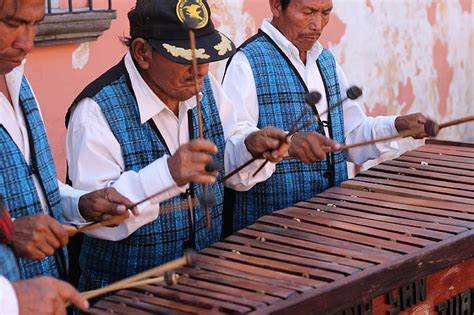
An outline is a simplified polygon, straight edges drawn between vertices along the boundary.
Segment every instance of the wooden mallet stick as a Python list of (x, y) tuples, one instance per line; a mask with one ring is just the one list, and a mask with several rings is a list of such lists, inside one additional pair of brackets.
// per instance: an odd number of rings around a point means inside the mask
[(86, 299), (91, 299), (110, 292), (119, 291), (125, 289), (137, 287), (147, 285), (160, 283), (164, 282), (168, 285), (174, 285), (178, 283), (179, 275), (173, 272), (166, 272), (165, 276), (161, 276), (140, 280), (133, 282), (126, 283), (119, 285), (115, 283), (105, 287), (89, 291), (81, 292), (81, 295)]
[(417, 135), (423, 132), (429, 134), (435, 132), (435, 136), (439, 130), (452, 126), (462, 124), (467, 122), (474, 121), (474, 115), (454, 120), (441, 124), (437, 125), (436, 123), (428, 123), (429, 130), (423, 127), (411, 130), (405, 130), (399, 133), (398, 135), (376, 139), (368, 141), (356, 143), (349, 145), (340, 146), (337, 150), (327, 147), (323, 147), (324, 151), (328, 153), (335, 151), (340, 151), (368, 145), (392, 140), (400, 138), (404, 138)]
[[(190, 43), (192, 55), (192, 63), (194, 83), (195, 93), (198, 124), (199, 134), (200, 138), (204, 139), (203, 129), (202, 110), (199, 94), (198, 79), (197, 80), (198, 74), (198, 70), (196, 54), (196, 43), (195, 34), (193, 30), (193, 25), (187, 25), (189, 28), (189, 33)], [(211, 220), (209, 206), (207, 202), (203, 205), (205, 209), (206, 222), (208, 230), (212, 229), (211, 228)], [(209, 191), (207, 185), (202, 185), (203, 191), (203, 197), (206, 201), (211, 199), (208, 197)]]

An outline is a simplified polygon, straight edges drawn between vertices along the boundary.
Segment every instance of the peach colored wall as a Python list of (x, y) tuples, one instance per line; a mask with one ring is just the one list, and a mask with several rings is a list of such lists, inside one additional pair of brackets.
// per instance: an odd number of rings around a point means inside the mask
[[(422, 111), (440, 122), (474, 113), (473, 71), (474, 45), (473, 0), (383, 0), (334, 0), (334, 11), (331, 20), (321, 39), (324, 45), (331, 49), (345, 70), (348, 80), (364, 87), (364, 98), (359, 102), (369, 114), (399, 114)], [(128, 25), (125, 15), (134, 4), (134, 0), (114, 0), (113, 5), (118, 14), (118, 19), (113, 21), (111, 28), (98, 41), (86, 44), (36, 48), (28, 58), (27, 73), (41, 104), (60, 177), (64, 176), (65, 162), (65, 139), (64, 116), (69, 105), (80, 90), (89, 82), (118, 61), (125, 51), (117, 36), (127, 35)], [(257, 30), (263, 18), (269, 16), (268, 0), (209, 0), (213, 11), (213, 19), (220, 29), (239, 44)], [(470, 124), (447, 130), (440, 137), (456, 140), (474, 141), (474, 125)], [(224, 63), (212, 65), (211, 71), (217, 76), (221, 76)]]

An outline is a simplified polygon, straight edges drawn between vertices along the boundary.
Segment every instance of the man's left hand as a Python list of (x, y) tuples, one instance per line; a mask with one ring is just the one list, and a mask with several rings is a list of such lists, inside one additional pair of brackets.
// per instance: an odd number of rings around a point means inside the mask
[(288, 150), (290, 146), (290, 141), (286, 138), (286, 134), (283, 130), (273, 127), (267, 127), (260, 130), (250, 134), (245, 140), (245, 144), (248, 150), (252, 155), (255, 158), (261, 157), (273, 163), (278, 163), (283, 158), (285, 154)]
[(398, 116), (395, 121), (395, 126), (398, 132), (401, 133), (407, 130), (420, 130), (420, 132), (410, 136), (416, 139), (421, 139), (427, 136), (425, 132), (425, 125), (428, 119), (421, 113), (411, 114), (402, 116)]
[(132, 210), (133, 203), (127, 198), (117, 192), (115, 188), (103, 188), (84, 195), (79, 199), (79, 210), (84, 219), (91, 222), (107, 220), (114, 216), (122, 214), (131, 209), (135, 215), (138, 215), (138, 208), (133, 208)]

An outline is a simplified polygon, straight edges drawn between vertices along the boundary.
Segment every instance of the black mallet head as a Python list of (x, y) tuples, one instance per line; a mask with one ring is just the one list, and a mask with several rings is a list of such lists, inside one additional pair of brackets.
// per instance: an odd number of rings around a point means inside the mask
[(424, 125), (424, 130), (427, 136), (430, 137), (436, 137), (438, 134), (440, 129), (439, 124), (428, 118)]
[(347, 90), (346, 94), (349, 99), (354, 100), (358, 98), (363, 94), (362, 89), (356, 86), (352, 86)]
[(165, 283), (170, 286), (174, 285), (178, 283), (179, 275), (174, 272), (170, 271), (166, 271), (168, 272), (165, 272), (164, 277)]
[(199, 202), (201, 206), (206, 207), (212, 207), (216, 205), (217, 203), (217, 201), (215, 195), (210, 191), (207, 192), (209, 193), (201, 195), (199, 198)]
[(317, 104), (320, 100), (321, 99), (321, 95), (319, 92), (315, 91), (311, 92), (310, 92), (306, 94), (305, 95), (305, 101), (308, 105), (313, 106)]
[(205, 165), (205, 171), (209, 173), (211, 172), (218, 171), (218, 172), (222, 170), (223, 168), (222, 163), (221, 163), (217, 161), (211, 161)]

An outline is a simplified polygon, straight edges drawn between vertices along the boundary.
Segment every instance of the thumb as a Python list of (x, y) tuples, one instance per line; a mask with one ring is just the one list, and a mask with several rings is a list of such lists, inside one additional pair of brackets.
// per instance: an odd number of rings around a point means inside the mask
[(56, 280), (54, 283), (54, 287), (57, 291), (60, 296), (63, 303), (65, 304), (69, 301), (72, 305), (73, 304), (82, 310), (86, 310), (89, 306), (89, 302), (75, 289), (70, 285), (67, 283), (62, 281)]

